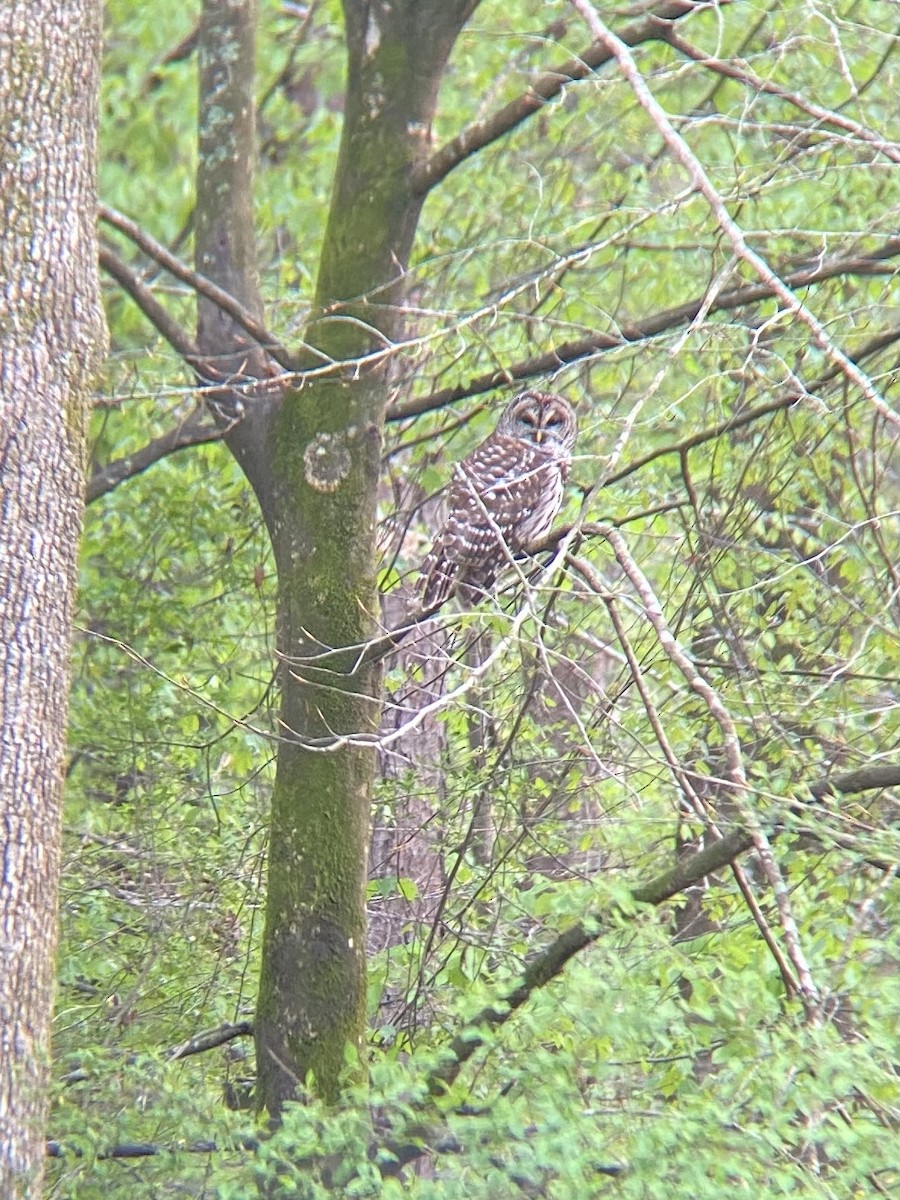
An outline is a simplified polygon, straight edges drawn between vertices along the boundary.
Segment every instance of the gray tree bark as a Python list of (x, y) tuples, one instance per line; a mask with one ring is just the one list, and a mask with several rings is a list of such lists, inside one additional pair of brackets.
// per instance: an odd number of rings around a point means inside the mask
[[(429, 153), (428, 136), (444, 67), (457, 35), (474, 7), (474, 0), (394, 0), (391, 4), (344, 0), (347, 78), (342, 136), (314, 297), (313, 316), (305, 332), (312, 367), (327, 361), (344, 367), (285, 396), (272, 419), (267, 441), (273, 485), (269, 526), (279, 578), (277, 614), (281, 701), (277, 771), (273, 795), (260, 986), (256, 1017), (257, 1103), (274, 1117), (312, 1078), (319, 1095), (332, 1100), (339, 1094), (350, 1047), (365, 1058), (365, 896), (375, 755), (371, 744), (379, 729), (381, 684), (378, 664), (359, 659), (358, 651), (376, 632), (375, 519), (388, 382), (383, 364), (368, 359), (396, 334), (404, 277), (424, 196), (413, 190), (413, 175)], [(327, 749), (336, 734), (347, 740)], [(259, 496), (266, 492), (247, 472)]]
[(41, 1187), (57, 918), (61, 779), (65, 743), (70, 640), (83, 500), (89, 387), (105, 348), (105, 326), (100, 302), (97, 269), (95, 170), (101, 10), (95, 0), (6, 0), (0, 7), (0, 106), (3, 149), (0, 158), (0, 269), (0, 1195), (11, 1200), (38, 1195)]

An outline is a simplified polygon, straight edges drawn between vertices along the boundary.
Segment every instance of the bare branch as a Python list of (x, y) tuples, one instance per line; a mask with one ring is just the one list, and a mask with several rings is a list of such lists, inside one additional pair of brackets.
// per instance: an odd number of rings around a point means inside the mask
[(152, 441), (133, 454), (117, 459), (95, 472), (88, 483), (86, 491), (86, 504), (91, 504), (126, 480), (142, 473), (157, 462), (175, 452), (186, 448), (222, 439), (228, 431), (227, 427), (218, 427), (203, 420), (203, 410), (198, 408), (187, 419)]
[(226, 291), (185, 264), (154, 238), (128, 217), (107, 205), (101, 204), (98, 211), (101, 219), (124, 234), (168, 272), (230, 315), (244, 331), (287, 371), (295, 370), (294, 356), (278, 342), (255, 316)]
[(881, 763), (871, 765), (820, 780), (811, 785), (810, 791), (817, 800), (828, 795), (845, 794), (856, 794), (866, 791), (900, 786), (900, 763)]
[(680, 36), (671, 22), (661, 22), (659, 37), (683, 55), (716, 74), (740, 82), (754, 92), (769, 95), (782, 100), (817, 120), (823, 125), (837, 128), (849, 133), (855, 138), (868, 144), (895, 164), (900, 164), (900, 146), (883, 138), (858, 122), (840, 113), (814, 103), (801, 94), (782, 87), (776, 83), (757, 75), (744, 65), (710, 56)]
[(195, 23), (190, 32), (174, 46), (164, 53), (159, 60), (160, 66), (168, 66), (183, 61), (195, 53), (197, 44), (199, 23)]
[[(568, 928), (525, 967), (521, 983), (498, 1002), (481, 1010), (446, 1048), (447, 1059), (429, 1075), (429, 1088), (433, 1094), (441, 1094), (456, 1078), (462, 1066), (485, 1041), (479, 1030), (496, 1030), (540, 988), (558, 976), (569, 961), (580, 951), (595, 941), (610, 924), (611, 913), (598, 912)], [(630, 892), (635, 905), (658, 906), (729, 864), (755, 845), (752, 834), (742, 828), (737, 828), (695, 853), (687, 856), (668, 869)], [(811, 784), (811, 791), (834, 788), (849, 793), (858, 793), (900, 783), (900, 765), (887, 767), (876, 766)], [(633, 920), (637, 911), (622, 907), (615, 914), (618, 920)], [(774, 828), (767, 834), (771, 838), (777, 836), (778, 829)]]
[[(523, 94), (491, 116), (469, 126), (438, 151), (413, 176), (412, 187), (415, 194), (424, 195), (465, 160), (511, 131), (559, 95), (568, 84), (585, 79), (614, 57), (607, 47), (595, 41), (581, 53), (569, 59), (558, 67), (540, 74)], [(627, 45), (635, 46), (647, 41), (664, 40), (667, 23), (711, 5), (690, 0), (670, 0), (662, 4), (652, 13), (622, 30), (620, 36)]]
[[(153, 1157), (168, 1153), (210, 1154), (225, 1148), (212, 1139), (183, 1143), (164, 1144), (143, 1142), (126, 1142), (113, 1145), (97, 1153), (96, 1157), (98, 1161), (117, 1159), (131, 1159)], [(61, 1158), (71, 1155), (76, 1158), (80, 1158), (84, 1155), (81, 1147), (69, 1146), (58, 1140), (47, 1140), (46, 1145), (47, 1156), (51, 1158)], [(258, 1139), (244, 1136), (235, 1139), (235, 1143), (245, 1150), (254, 1150), (258, 1148)]]
[[(764, 282), (744, 285), (718, 294), (710, 306), (706, 294), (678, 306), (658, 312), (640, 321), (622, 324), (615, 333), (600, 332), (563, 344), (544, 354), (520, 361), (505, 369), (491, 371), (462, 384), (391, 406), (386, 417), (389, 421), (399, 421), (439, 409), (462, 399), (488, 392), (498, 387), (552, 373), (563, 366), (590, 356), (619, 349), (626, 345), (641, 342), (680, 325), (691, 322), (708, 306), (710, 313), (732, 310), (751, 305), (771, 297), (775, 292), (770, 283)], [(871, 252), (821, 261), (783, 275), (783, 284), (791, 288), (803, 288), (843, 275), (868, 275), (893, 273), (884, 261), (900, 255), (900, 237), (891, 237)], [(887, 340), (895, 340), (897, 334), (892, 331)]]
[(184, 331), (182, 327), (155, 297), (151, 289), (146, 286), (123, 260), (108, 247), (101, 246), (99, 253), (100, 266), (122, 287), (157, 331), (188, 364), (200, 371), (200, 355), (195, 343)]
[(187, 1040), (180, 1045), (167, 1051), (166, 1058), (176, 1060), (188, 1057), (215, 1048), (239, 1037), (252, 1036), (253, 1032), (253, 1023), (249, 1021), (243, 1021), (233, 1024), (226, 1024), (211, 1030), (207, 1030)]
[[(481, 1010), (448, 1044), (444, 1063), (429, 1074), (428, 1083), (431, 1094), (441, 1095), (457, 1077), (461, 1068), (485, 1042), (480, 1031), (500, 1028), (535, 992), (556, 978), (575, 955), (598, 939), (609, 925), (612, 913), (596, 913), (568, 928), (526, 966), (521, 983), (496, 1003)], [(738, 827), (630, 892), (635, 905), (658, 906), (723, 868), (753, 847), (753, 837)], [(900, 764), (876, 764), (811, 783), (809, 790), (816, 798), (832, 793), (855, 794), (900, 785)], [(210, 1140), (172, 1147), (151, 1143), (124, 1143), (107, 1148), (98, 1158), (131, 1158), (146, 1157), (177, 1150), (195, 1153), (214, 1152), (218, 1145)], [(251, 1032), (250, 1021), (205, 1032), (168, 1052), (167, 1058), (182, 1058)], [(72, 1150), (56, 1139), (47, 1142), (48, 1157), (79, 1156), (77, 1148)], [(615, 913), (618, 920), (631, 921), (641, 910), (621, 907)], [(255, 1140), (241, 1138), (241, 1145), (248, 1150), (256, 1148)], [(403, 1161), (409, 1161), (416, 1155), (411, 1152)], [(779, 830), (773, 829), (768, 836), (775, 837)]]
[[(701, 430), (678, 441), (652, 450), (611, 475), (604, 482), (605, 487), (638, 471), (652, 461), (671, 454), (681, 454), (732, 431), (743, 428), (768, 415), (790, 407), (803, 397), (800, 392), (790, 391), (777, 398), (757, 406), (749, 408), (705, 430)], [(854, 356), (855, 361), (860, 362), (895, 342), (900, 341), (900, 328), (891, 329), (867, 342)], [(806, 391), (815, 395), (841, 372), (835, 364), (811, 383)]]
[(710, 180), (700, 161), (675, 129), (667, 115), (646, 84), (627, 45), (608, 29), (589, 0), (570, 0), (574, 7), (583, 16), (596, 40), (606, 46), (615, 57), (639, 104), (646, 110), (671, 153), (687, 171), (696, 189), (706, 200), (719, 227), (739, 259), (746, 263), (780, 301), (807, 326), (816, 344), (860, 390), (883, 418), (893, 425), (900, 427), (900, 416), (877, 391), (872, 382), (834, 342), (821, 322), (794, 292), (791, 285), (777, 274), (760, 254), (749, 246), (742, 230), (730, 215), (720, 194)]
[[(486, 1006), (455, 1036), (445, 1050), (446, 1060), (428, 1076), (429, 1091), (439, 1095), (453, 1083), (465, 1063), (485, 1042), (479, 1030), (500, 1028), (535, 992), (561, 974), (568, 962), (581, 950), (596, 941), (609, 925), (611, 913), (595, 913), (587, 920), (571, 926), (535, 957), (523, 971), (522, 982), (494, 1005)], [(738, 827), (630, 892), (635, 905), (658, 906), (728, 865), (753, 846), (753, 836)], [(815, 781), (808, 788), (816, 799), (833, 793), (856, 794), (900, 785), (900, 764), (876, 764)], [(217, 1046), (235, 1037), (248, 1035), (253, 1031), (251, 1022), (241, 1022), (197, 1035), (166, 1054), (175, 1060)], [(99, 1157), (104, 1158), (152, 1156), (171, 1149), (152, 1143), (126, 1143), (108, 1148)], [(214, 1152), (218, 1146), (210, 1140), (171, 1148), (193, 1152)], [(47, 1141), (47, 1155), (60, 1158), (70, 1151), (59, 1141)], [(632, 920), (640, 910), (616, 909), (617, 920)], [(252, 1138), (241, 1141), (246, 1150), (256, 1148)], [(780, 830), (773, 828), (768, 836), (774, 838)]]
[[(680, 763), (666, 733), (664, 724), (654, 703), (639, 662), (615, 603), (615, 598), (610, 594), (603, 594), (603, 598), (629, 666), (630, 671), (660, 749), (689, 807), (701, 822), (720, 839), (722, 835), (715, 822), (711, 808), (694, 787), (691, 772)], [(730, 864), (732, 872), (758, 928), (777, 964), (789, 994), (798, 991), (796, 982), (753, 893), (745, 872), (735, 860)], [(593, 574), (589, 565), (573, 557), (570, 561), (578, 564), (578, 568), (583, 574), (585, 569)]]
[[(195, 415), (159, 437), (137, 452), (119, 459), (96, 471), (89, 482), (85, 502), (90, 504), (122, 483), (146, 470), (156, 462), (180, 450), (221, 438), (228, 432), (227, 428), (217, 428), (201, 422), (199, 414)], [(667, 445), (655, 448), (604, 479), (603, 486), (608, 486), (635, 473), (651, 462), (671, 454), (680, 454), (791, 406), (801, 399), (800, 393), (788, 392), (780, 397), (743, 411), (710, 427)], [(392, 630), (365, 650), (366, 662), (380, 658), (401, 642), (414, 625), (408, 628)], [(854, 357), (858, 362), (900, 339), (900, 329), (893, 329), (869, 341)], [(530, 550), (532, 554), (555, 549), (572, 528), (566, 524), (552, 531)], [(815, 393), (840, 372), (833, 366), (809, 385), (808, 391)], [(597, 534), (600, 527), (589, 523), (581, 526), (581, 533), (586, 536)], [(432, 614), (415, 614), (414, 623)], [(467, 390), (461, 389), (459, 398), (471, 394)]]
[[(479, 1029), (497, 1029), (539, 989), (556, 977), (576, 954), (597, 939), (609, 923), (610, 914), (593, 914), (589, 921), (577, 923), (566, 930), (525, 968), (521, 983), (501, 999), (497, 1006), (487, 1006), (474, 1017), (466, 1028), (454, 1037), (448, 1048), (449, 1059), (430, 1075), (429, 1087), (433, 1094), (441, 1094), (456, 1078), (461, 1067), (485, 1041)], [(752, 846), (752, 839), (744, 830), (734, 830), (728, 835), (681, 862), (643, 887), (633, 890), (632, 895), (637, 902), (658, 905), (724, 866)], [(617, 917), (629, 919), (631, 914), (620, 911)]]
[[(751, 790), (746, 775), (740, 741), (734, 721), (721, 696), (682, 647), (669, 627), (659, 601), (650, 583), (632, 556), (620, 532), (610, 527), (603, 533), (614, 553), (618, 563), (637, 593), (647, 618), (653, 627), (663, 652), (676, 667), (688, 685), (702, 700), (719, 729), (725, 760), (725, 770), (730, 795), (749, 834), (775, 898), (790, 959), (796, 972), (796, 984), (810, 1020), (816, 1017), (820, 1002), (820, 993), (814, 981), (802, 946), (787, 887), (763, 827), (748, 799)], [(598, 577), (590, 584), (602, 597), (608, 591)], [(583, 575), (588, 564), (579, 564)]]

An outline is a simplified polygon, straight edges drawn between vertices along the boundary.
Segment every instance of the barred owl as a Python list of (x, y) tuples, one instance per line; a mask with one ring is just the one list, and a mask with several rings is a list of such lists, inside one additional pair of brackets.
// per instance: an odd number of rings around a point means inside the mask
[(515, 397), (502, 413), (495, 431), (456, 467), (449, 490), (446, 520), (422, 566), (422, 600), (425, 610), (441, 605), (454, 591), (469, 605), (490, 588), (509, 559), (546, 534), (560, 507), (576, 434), (576, 419), (570, 403), (558, 395), (529, 390)]

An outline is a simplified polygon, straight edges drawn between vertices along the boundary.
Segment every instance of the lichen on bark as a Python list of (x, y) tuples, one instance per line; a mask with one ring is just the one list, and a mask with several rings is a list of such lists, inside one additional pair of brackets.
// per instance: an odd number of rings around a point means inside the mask
[(422, 201), (411, 186), (413, 170), (423, 157), (445, 61), (472, 4), (427, 0), (371, 5), (346, 0), (347, 88), (341, 145), (320, 263), (313, 314), (305, 334), (312, 365), (333, 361), (336, 370), (287, 395), (273, 421), (271, 447), (276, 487), (272, 535), (279, 575), (278, 628), (282, 697), (279, 752), (272, 812), (266, 924), (256, 1029), (259, 1103), (275, 1115), (311, 1071), (319, 1093), (334, 1098), (339, 1089), (348, 1046), (360, 1048), (364, 1037), (366, 859), (375, 758), (371, 742), (378, 726), (380, 685), (377, 666), (357, 663), (358, 651), (375, 631), (375, 517), (387, 384), (379, 354), (396, 336), (398, 303)]
[(43, 1172), (50, 1029), (56, 942), (62, 777), (69, 681), (69, 655), (82, 515), (89, 391), (105, 350), (105, 327), (99, 293), (95, 221), (100, 32), (99, 7), (88, 0), (13, 0), (0, 7), (0, 91), (5, 131), (16, 151), (0, 156), (0, 305), (6, 315), (0, 333), (0, 787), (0, 837), (4, 869), (0, 870), (0, 1133), (0, 1195), (13, 1199), (38, 1195)]

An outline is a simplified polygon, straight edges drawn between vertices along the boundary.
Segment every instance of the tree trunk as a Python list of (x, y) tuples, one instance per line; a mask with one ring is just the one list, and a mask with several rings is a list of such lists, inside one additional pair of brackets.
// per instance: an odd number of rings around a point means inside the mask
[[(204, 0), (198, 33), (199, 97), (198, 160), (195, 235), (196, 270), (226, 291), (258, 319), (264, 314), (259, 285), (253, 202), (253, 184), (256, 155), (255, 114), (255, 71), (257, 0)], [(227, 444), (255, 490), (267, 524), (272, 524), (272, 480), (267, 443), (273, 396), (252, 384), (266, 374), (266, 353), (251, 342), (236, 322), (212, 301), (199, 296), (197, 314), (197, 347), (223, 385), (206, 399), (219, 424), (227, 427)]]
[(278, 624), (282, 700), (279, 748), (271, 827), (266, 924), (256, 1025), (258, 1102), (275, 1115), (311, 1074), (320, 1095), (336, 1096), (348, 1046), (360, 1051), (365, 1033), (365, 892), (375, 737), (379, 720), (379, 670), (373, 665), (357, 667), (354, 649), (371, 638), (377, 614), (374, 539), (383, 424), (387, 395), (384, 365), (360, 362), (395, 334), (398, 300), (422, 201), (411, 185), (413, 170), (424, 158), (441, 75), (454, 40), (473, 6), (470, 0), (397, 0), (393, 5), (345, 0), (348, 76), (343, 133), (307, 344), (315, 348), (309, 365), (348, 364), (286, 397), (272, 424), (275, 518), (270, 525), (279, 577)]
[(4, 134), (0, 173), (3, 234), (0, 238), (0, 693), (0, 821), (3, 845), (0, 885), (0, 1196), (38, 1196), (41, 1184), (57, 915), (62, 765), (65, 745), (70, 638), (83, 500), (88, 393), (106, 341), (97, 277), (95, 157), (101, 9), (93, 0), (7, 0), (0, 8), (0, 73)]
[[(348, 1044), (359, 1049), (364, 1035), (366, 862), (380, 687), (377, 665), (356, 666), (356, 649), (373, 635), (376, 609), (374, 538), (386, 389), (384, 364), (361, 362), (395, 333), (397, 302), (423, 198), (412, 186), (413, 171), (424, 160), (440, 79), (455, 38), (474, 5), (471, 0), (402, 0), (391, 5), (345, 0), (348, 76), (343, 135), (318, 278), (313, 319), (305, 334), (311, 368), (335, 362), (335, 371), (282, 398), (244, 385), (265, 376), (265, 363), (227, 316), (204, 300), (198, 307), (198, 347), (227, 379), (212, 401), (218, 419), (228, 426), (227, 442), (258, 496), (274, 548), (279, 583), (277, 620), (281, 711), (269, 854), (266, 924), (256, 1024), (258, 1103), (274, 1116), (312, 1077), (321, 1095), (336, 1097)], [(254, 0), (205, 0), (199, 33), (200, 107), (196, 241), (197, 267), (256, 314), (261, 311), (252, 238)]]

